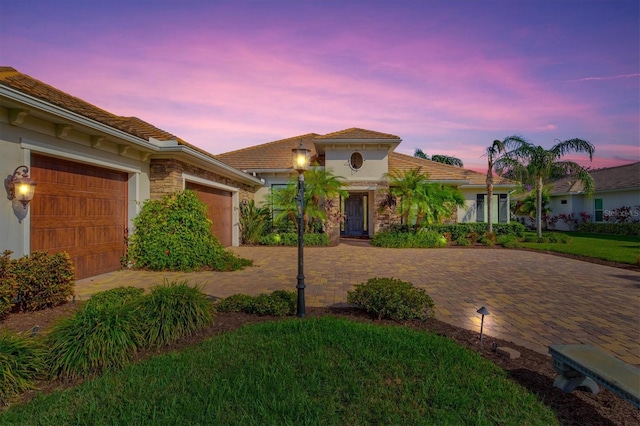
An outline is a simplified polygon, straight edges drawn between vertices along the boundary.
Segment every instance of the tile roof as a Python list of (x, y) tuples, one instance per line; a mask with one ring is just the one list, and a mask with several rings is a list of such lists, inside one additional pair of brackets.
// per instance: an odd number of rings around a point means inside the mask
[(348, 139), (352, 140), (367, 139), (397, 139), (398, 141), (402, 140), (398, 136), (390, 134), (373, 131), (365, 129), (357, 128), (350, 128), (347, 129), (331, 133), (324, 135), (318, 135), (317, 140), (332, 139)]
[(172, 134), (156, 127), (136, 117), (128, 117), (118, 116), (95, 106), (79, 98), (73, 96), (18, 71), (11, 67), (2, 66), (0, 70), (0, 84), (80, 115), (137, 137), (147, 140), (151, 137), (161, 140), (175, 140), (184, 145), (188, 144)]
[[(594, 180), (596, 192), (603, 191), (627, 189), (640, 189), (640, 162), (619, 166), (592, 170), (588, 171)], [(583, 191), (583, 186), (581, 182), (571, 177), (558, 180), (552, 183), (553, 187), (551, 191), (552, 194), (573, 193), (578, 193)]]
[(298, 147), (301, 141), (305, 147), (311, 151), (312, 158), (311, 163), (324, 164), (324, 157), (318, 157), (313, 141), (320, 135), (314, 133), (307, 134), (288, 138), (216, 155), (216, 159), (230, 166), (240, 170), (259, 169), (292, 169), (292, 149)]
[[(422, 167), (422, 172), (428, 173), (430, 180), (442, 181), (449, 180), (466, 180), (471, 185), (486, 185), (486, 175), (482, 173), (450, 165), (423, 159), (399, 153), (393, 152), (389, 154), (389, 171), (397, 170), (403, 172), (418, 167)], [(494, 174), (494, 185), (514, 185), (517, 183)]]

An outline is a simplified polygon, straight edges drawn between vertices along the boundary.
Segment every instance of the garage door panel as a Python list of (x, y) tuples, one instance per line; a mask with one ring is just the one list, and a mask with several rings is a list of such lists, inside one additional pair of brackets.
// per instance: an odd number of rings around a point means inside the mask
[(101, 226), (91, 226), (80, 228), (79, 227), (81, 238), (84, 244), (93, 246), (98, 245), (109, 245), (113, 243), (120, 245), (124, 237), (122, 230), (119, 226), (109, 226), (103, 225)]
[(74, 202), (74, 197), (64, 196), (59, 196), (49, 193), (41, 193), (42, 186), (38, 180), (38, 184), (35, 196), (41, 200), (34, 199), (34, 201), (39, 201), (38, 204), (40, 208), (39, 215), (44, 217), (49, 216), (58, 218), (67, 216), (70, 217), (77, 217), (80, 213), (81, 206), (76, 202)]
[(112, 271), (119, 269), (121, 258), (126, 249), (125, 234), (126, 224), (127, 174), (98, 167), (37, 155), (32, 156), (31, 176), (38, 182), (38, 190), (31, 204), (31, 250), (67, 251), (74, 262), (77, 279)]
[(233, 194), (231, 192), (196, 184), (188, 181), (185, 186), (188, 189), (194, 190), (198, 197), (207, 207), (207, 216), (212, 222), (212, 232), (218, 239), (223, 246), (231, 246), (233, 242), (232, 235), (233, 224), (232, 215), (232, 198)]
[(44, 228), (31, 231), (31, 245), (39, 250), (66, 251), (64, 250), (72, 249), (78, 245), (77, 236), (74, 229), (50, 228)]

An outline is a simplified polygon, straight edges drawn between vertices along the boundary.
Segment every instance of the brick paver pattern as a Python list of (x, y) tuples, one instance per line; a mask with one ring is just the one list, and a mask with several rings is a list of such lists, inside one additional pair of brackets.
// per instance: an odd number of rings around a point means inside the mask
[[(486, 335), (507, 340), (546, 354), (548, 344), (591, 344), (599, 347), (628, 363), (640, 366), (640, 273), (536, 252), (499, 249), (450, 248), (446, 249), (389, 249), (344, 243), (330, 248), (305, 247), (304, 259), (307, 306), (345, 305), (348, 290), (372, 277), (396, 277), (424, 289), (436, 302), (436, 319), (471, 330), (480, 330), (480, 315), (475, 311), (485, 305), (491, 314), (485, 318), (484, 328)], [(232, 272), (157, 272), (125, 270), (76, 281), (76, 296), (83, 300), (96, 292), (122, 285), (130, 285), (147, 288), (164, 280), (187, 280), (202, 287), (205, 293), (218, 297), (225, 297), (237, 293), (252, 295), (282, 289), (295, 291), (297, 271), (297, 247), (246, 247), (231, 248), (237, 255), (254, 260), (254, 266)]]

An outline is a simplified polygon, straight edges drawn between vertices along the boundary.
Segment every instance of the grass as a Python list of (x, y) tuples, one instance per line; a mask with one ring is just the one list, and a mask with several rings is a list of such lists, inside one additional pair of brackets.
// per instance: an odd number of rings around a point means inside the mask
[(61, 424), (146, 424), (321, 425), (410, 424), (414, 425), (453, 424), (457, 425), (514, 424), (541, 425), (557, 424), (554, 414), (525, 389), (507, 379), (505, 372), (487, 360), (443, 337), (401, 327), (388, 327), (354, 322), (332, 317), (295, 319), (257, 324), (212, 338), (196, 346), (167, 354), (109, 373), (75, 388), (46, 395), (41, 394), (28, 404), (12, 407), (0, 416), (0, 424), (29, 424), (38, 425)]
[(640, 238), (633, 236), (607, 235), (573, 232), (566, 232), (570, 237), (571, 241), (565, 244), (561, 243), (527, 243), (523, 242), (519, 243), (521, 247), (538, 250), (549, 251), (589, 257), (622, 263), (638, 265), (640, 253)]

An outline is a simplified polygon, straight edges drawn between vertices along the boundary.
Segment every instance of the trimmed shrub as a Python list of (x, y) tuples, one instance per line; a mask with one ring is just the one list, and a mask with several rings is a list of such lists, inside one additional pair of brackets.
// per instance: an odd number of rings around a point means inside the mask
[(47, 362), (52, 376), (63, 379), (70, 380), (89, 377), (109, 369), (119, 369), (131, 361), (134, 353), (140, 346), (142, 338), (138, 313), (127, 302), (120, 305), (111, 301), (102, 305), (94, 303), (77, 312), (71, 317), (66, 318), (54, 326), (45, 339), (50, 349)]
[(294, 291), (277, 290), (269, 294), (260, 294), (254, 299), (253, 308), (255, 314), (260, 315), (286, 316), (295, 314), (296, 311), (297, 295)]
[(74, 271), (70, 257), (65, 251), (49, 255), (44, 251), (36, 251), (30, 256), (25, 256), (12, 262), (12, 271), (18, 284), (18, 291), (16, 297), (16, 308), (22, 310), (34, 311), (63, 304), (74, 295)]
[(11, 251), (8, 250), (3, 252), (2, 256), (0, 256), (0, 319), (2, 319), (10, 312), (14, 298), (17, 296), (19, 286), (14, 273), (11, 258), (10, 260)]
[[(456, 240), (461, 237), (468, 238), (470, 233), (475, 233), (479, 235), (483, 235), (486, 233), (488, 225), (489, 224), (482, 222), (478, 223), (438, 224), (431, 224), (426, 226), (425, 229), (433, 230), (441, 234), (447, 233), (451, 234), (451, 239)], [(508, 223), (499, 223), (493, 224), (493, 231), (496, 236), (505, 235), (513, 235), (518, 237), (522, 237), (527, 228), (524, 225), (518, 222), (512, 222)]]
[(473, 242), (469, 239), (464, 237), (460, 237), (456, 239), (455, 242), (457, 246), (472, 246)]
[(422, 229), (417, 232), (408, 232), (386, 231), (376, 233), (371, 241), (371, 245), (378, 247), (397, 248), (434, 248), (447, 246), (447, 242), (446, 237), (437, 232)]
[(260, 315), (287, 316), (296, 314), (297, 293), (293, 291), (277, 290), (269, 294), (264, 293), (254, 297), (249, 295), (235, 294), (217, 302), (216, 309), (220, 312), (241, 312)]
[[(264, 236), (259, 239), (259, 244), (262, 245), (279, 246), (277, 245), (286, 246), (297, 246), (298, 242), (298, 234), (295, 232), (285, 232), (283, 233), (271, 233)], [(330, 240), (328, 235), (324, 233), (305, 233), (303, 236), (304, 246), (330, 246)]]
[(252, 313), (254, 310), (254, 297), (248, 295), (240, 294), (235, 294), (226, 298), (218, 300), (215, 306), (216, 310), (220, 312), (239, 312)]
[(0, 334), (0, 403), (6, 402), (9, 397), (18, 394), (34, 387), (34, 380), (43, 375), (45, 368), (45, 363), (44, 358), (46, 351), (39, 341), (18, 336), (17, 334), (5, 332)]
[(563, 233), (559, 232), (544, 232), (541, 237), (538, 237), (537, 234), (531, 233), (527, 233), (522, 240), (523, 242), (530, 243), (546, 243), (544, 244), (553, 243), (559, 243), (566, 244), (570, 242), (571, 240), (569, 236)]
[(146, 343), (152, 347), (159, 347), (173, 343), (181, 338), (193, 335), (197, 331), (213, 323), (213, 312), (211, 303), (198, 287), (192, 287), (185, 281), (178, 283), (174, 281), (170, 282), (165, 280), (163, 284), (152, 287), (150, 294), (141, 299), (140, 312), (144, 326), (143, 332)]
[(518, 248), (522, 246), (520, 243), (519, 239), (515, 236), (511, 235), (503, 235), (497, 237), (497, 244), (504, 246), (506, 248)]
[(640, 236), (640, 223), (582, 223), (577, 228), (578, 232), (615, 235)]
[(250, 260), (239, 258), (229, 251), (223, 248), (211, 231), (211, 222), (206, 215), (206, 207), (197, 197), (194, 191), (187, 190), (166, 196), (159, 200), (146, 200), (139, 214), (134, 219), (134, 232), (130, 239), (128, 255), (130, 263), (136, 267), (154, 270), (171, 270), (188, 271), (206, 268), (224, 271), (240, 269), (251, 264)]
[(348, 292), (347, 302), (355, 305), (374, 315), (379, 319), (390, 319), (398, 321), (416, 319), (425, 320), (434, 316), (434, 303), (432, 299), (423, 289), (415, 288), (411, 283), (392, 278), (373, 278), (364, 283), (356, 285), (354, 290)]

